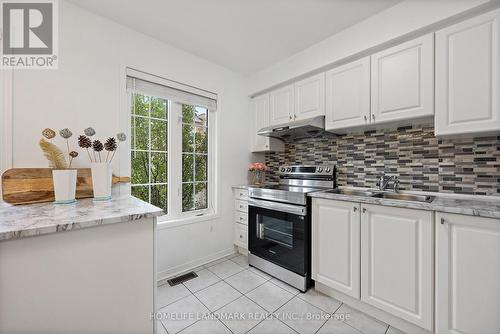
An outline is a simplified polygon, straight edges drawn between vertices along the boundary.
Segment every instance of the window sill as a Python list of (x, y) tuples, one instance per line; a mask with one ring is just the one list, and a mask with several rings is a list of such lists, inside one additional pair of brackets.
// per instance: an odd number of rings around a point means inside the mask
[(166, 216), (168, 215), (158, 217), (157, 226), (157, 230), (168, 229), (186, 225), (194, 224), (206, 221), (210, 221), (220, 218), (215, 212), (210, 212), (200, 216), (190, 216), (173, 218)]

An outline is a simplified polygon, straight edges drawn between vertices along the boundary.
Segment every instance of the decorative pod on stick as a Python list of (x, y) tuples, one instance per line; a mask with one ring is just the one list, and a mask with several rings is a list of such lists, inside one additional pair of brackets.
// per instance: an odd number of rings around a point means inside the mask
[(96, 131), (91, 127), (89, 127), (85, 129), (84, 132), (85, 135), (91, 137), (96, 134)]
[(84, 135), (80, 135), (78, 139), (78, 144), (81, 148), (85, 148), (88, 154), (90, 161), (93, 162), (92, 158), (88, 149), (92, 147), (92, 142), (90, 138)]
[[(67, 148), (68, 155), (70, 155), (69, 140), (69, 139), (72, 135), (72, 132), (67, 128), (63, 128), (65, 129), (60, 130), (59, 135), (66, 140)], [(72, 160), (71, 158), (70, 156), (70, 160)], [(70, 161), (70, 165), (71, 167), (71, 163)]]
[(72, 164), (73, 159), (77, 157), (78, 156), (78, 152), (74, 151), (71, 151), (69, 154), (70, 158), (69, 167), (70, 169)]
[(95, 140), (92, 145), (94, 151), (98, 153), (99, 158), (99, 162), (102, 162), (100, 153), (104, 148), (104, 147), (101, 141), (97, 140)]
[(49, 128), (47, 128), (42, 131), (42, 135), (47, 139), (51, 139), (55, 137), (56, 136), (56, 132), (53, 130)]
[(117, 148), (117, 143), (115, 138), (113, 137), (109, 137), (104, 144), (104, 147), (106, 151), (108, 151), (106, 158), (106, 162), (108, 162), (110, 152), (114, 152)]
[(65, 139), (69, 139), (72, 135), (72, 132), (67, 128), (60, 130), (59, 134), (60, 134), (61, 137)]
[(123, 133), (118, 133), (117, 135), (117, 139), (121, 142), (122, 142), (126, 141), (127, 137), (125, 133), (121, 132)]

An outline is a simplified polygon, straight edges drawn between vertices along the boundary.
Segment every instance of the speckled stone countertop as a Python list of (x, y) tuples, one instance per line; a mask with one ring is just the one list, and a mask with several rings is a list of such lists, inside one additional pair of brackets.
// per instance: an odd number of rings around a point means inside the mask
[[(307, 195), (314, 198), (319, 198), (348, 201), (362, 203), (374, 204), (397, 207), (434, 211), (483, 217), (500, 219), (500, 198), (493, 198), (490, 196), (459, 196), (446, 196), (438, 194), (422, 193), (426, 195), (436, 196), (434, 200), (430, 203), (397, 200), (369, 197), (329, 193), (325, 192), (314, 192)], [(417, 192), (411, 192), (409, 193), (420, 194)]]
[(128, 195), (117, 197), (105, 202), (95, 202), (91, 199), (82, 199), (73, 204), (62, 204), (45, 203), (26, 205), (13, 206), (0, 202), (0, 241), (27, 237), (86, 228), (95, 226), (125, 222), (155, 217), (164, 214), (161, 209)]

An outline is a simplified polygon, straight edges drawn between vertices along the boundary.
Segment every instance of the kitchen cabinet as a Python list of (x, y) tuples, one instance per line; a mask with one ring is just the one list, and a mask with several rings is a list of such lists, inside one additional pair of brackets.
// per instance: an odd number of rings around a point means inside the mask
[(430, 331), (433, 329), (433, 304), (434, 232), (433, 213), (428, 211), (400, 208), (393, 208), (377, 205), (361, 204), (361, 301), (376, 307), (408, 321)]
[(295, 97), (294, 120), (300, 120), (310, 118), (317, 116), (325, 115), (325, 74), (323, 73), (318, 74), (295, 83)]
[(434, 261), (434, 214), (430, 211), (417, 210), (326, 199), (314, 198), (312, 202), (312, 278), (319, 283), (427, 330), (433, 331), (434, 311), (433, 303)]
[(338, 201), (322, 199), (313, 199), (312, 208), (312, 278), (318, 282), (358, 299), (360, 298), (360, 204), (342, 201)]
[(325, 126), (326, 130), (333, 130), (365, 125), (370, 122), (370, 56), (336, 68), (326, 72), (326, 111)]
[(436, 108), (435, 131), (436, 135), (448, 135), (496, 131), (500, 130), (500, 94), (499, 90), (500, 68), (500, 21), (500, 10), (495, 10), (451, 26), (436, 32)]
[(248, 190), (241, 188), (234, 188), (233, 193), (235, 202), (234, 225), (234, 245), (245, 251), (248, 249)]
[(269, 108), (270, 98), (269, 94), (263, 94), (252, 99), (251, 104), (252, 119), (253, 125), (251, 128), (252, 143), (251, 152), (259, 152), (280, 151), (284, 151), (284, 143), (277, 139), (259, 135), (256, 133), (261, 129), (270, 125), (270, 119)]
[(495, 334), (500, 333), (500, 262), (499, 258), (500, 250), (500, 221), (496, 219), (485, 218), (452, 214), (436, 213), (436, 240), (436, 332), (440, 334), (453, 334), (457, 333), (470, 334)]
[(432, 33), (371, 55), (371, 114), (372, 122), (377, 123), (430, 116), (434, 115), (434, 37)]
[(270, 94), (270, 125), (276, 125), (286, 123), (292, 121), (294, 118), (294, 85), (292, 84), (273, 91)]

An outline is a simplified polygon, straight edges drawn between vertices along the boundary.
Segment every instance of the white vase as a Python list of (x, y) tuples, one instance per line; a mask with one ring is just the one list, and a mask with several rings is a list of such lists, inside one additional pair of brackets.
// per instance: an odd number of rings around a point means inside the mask
[(55, 199), (55, 203), (60, 204), (65, 204), (74, 203), (75, 201), (77, 174), (77, 170), (54, 170), (52, 171), (54, 187)]
[(112, 166), (108, 163), (92, 163), (91, 168), (93, 188), (94, 200), (97, 201), (106, 201), (111, 199), (112, 173)]

